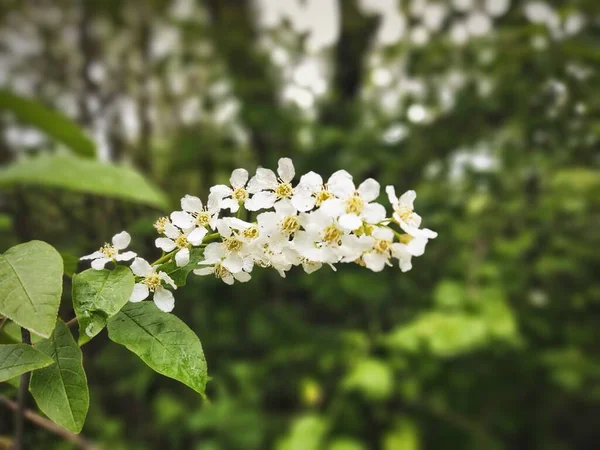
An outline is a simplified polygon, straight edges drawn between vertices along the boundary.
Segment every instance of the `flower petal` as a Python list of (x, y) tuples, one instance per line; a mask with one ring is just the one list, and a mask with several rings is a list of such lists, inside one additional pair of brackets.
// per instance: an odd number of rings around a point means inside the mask
[(247, 170), (242, 168), (238, 168), (233, 171), (230, 178), (230, 183), (233, 188), (240, 188), (244, 187), (247, 181), (249, 176)]
[(173, 289), (177, 289), (177, 286), (172, 278), (164, 272), (163, 271), (159, 271), (158, 274), (160, 279), (170, 285)]
[(258, 168), (255, 176), (249, 181), (247, 189), (249, 193), (256, 193), (262, 190), (269, 189), (273, 190), (278, 186), (277, 178), (275, 174), (272, 170), (263, 168)]
[(117, 234), (112, 238), (112, 242), (115, 248), (119, 250), (125, 249), (130, 243), (131, 241), (131, 236), (126, 231), (122, 231), (122, 232)]
[(382, 271), (388, 261), (388, 257), (386, 254), (380, 253), (373, 251), (363, 255), (363, 260), (367, 268), (375, 272), (379, 272)]
[(189, 248), (182, 248), (182, 249), (178, 251), (175, 255), (175, 260), (177, 268), (178, 267), (183, 267), (187, 265), (189, 263), (190, 259), (190, 253)]
[(171, 213), (170, 217), (173, 224), (182, 229), (186, 229), (192, 227), (195, 222), (194, 218), (186, 212), (182, 211), (176, 211)]
[(203, 203), (198, 197), (189, 195), (185, 195), (181, 200), (181, 206), (184, 211), (191, 212), (198, 212), (202, 211), (203, 207)]
[(104, 253), (100, 252), (101, 251), (98, 251), (94, 252), (92, 254), (86, 255), (80, 258), (80, 260), (87, 260), (101, 258), (105, 256)]
[(392, 206), (394, 206), (398, 204), (398, 199), (395, 192), (395, 187), (390, 185), (385, 188), (388, 198), (389, 201)]
[(202, 268), (193, 270), (193, 273), (197, 275), (204, 276), (214, 274), (215, 269), (213, 268), (215, 267), (206, 267)]
[(316, 197), (312, 196), (310, 191), (306, 188), (300, 187), (302, 188), (297, 188), (291, 200), (292, 204), (298, 211), (305, 212), (313, 209), (316, 203)]
[(149, 290), (146, 284), (140, 283), (136, 283), (134, 286), (133, 291), (130, 297), (129, 301), (134, 303), (142, 301), (146, 299), (149, 295)]
[(303, 175), (300, 179), (298, 186), (299, 187), (308, 189), (311, 192), (315, 192), (321, 189), (323, 185), (323, 180), (321, 176), (315, 172), (311, 171)]
[(175, 239), (181, 234), (180, 230), (174, 225), (171, 223), (167, 223), (164, 227), (164, 233), (168, 238)]
[(238, 281), (242, 283), (248, 282), (251, 278), (251, 275), (246, 272), (242, 272), (244, 271), (237, 273), (233, 274), (234, 278)]
[(283, 181), (288, 183), (291, 182), (295, 175), (295, 169), (292, 160), (289, 158), (280, 158), (278, 162), (278, 168), (277, 172)]
[(369, 178), (361, 183), (358, 188), (358, 192), (359, 192), (363, 200), (367, 202), (371, 202), (377, 199), (380, 193), (380, 185), (377, 181), (372, 178)]
[(167, 252), (169, 252), (175, 249), (176, 245), (174, 241), (168, 238), (156, 238), (155, 243), (156, 247), (161, 249)]
[(105, 257), (103, 258), (96, 259), (91, 262), (91, 267), (96, 270), (100, 270), (104, 269), (105, 266), (111, 259)]
[(272, 207), (277, 199), (276, 194), (272, 192), (265, 191), (261, 191), (253, 195), (250, 199), (246, 200), (245, 205), (246, 209), (250, 211), (257, 211), (263, 209), (268, 209)]
[(149, 263), (143, 258), (138, 257), (134, 259), (131, 268), (132, 272), (137, 276), (141, 277), (145, 277), (153, 273), (153, 269)]
[(414, 210), (414, 201), (416, 198), (416, 193), (414, 190), (410, 190), (402, 194), (402, 195), (399, 199), (399, 204), (407, 207), (412, 210)]
[(132, 251), (128, 251), (121, 254), (117, 254), (116, 259), (118, 261), (128, 261), (136, 257), (137, 255), (136, 253)]
[(197, 246), (201, 244), (208, 231), (206, 228), (202, 227), (198, 227), (193, 230), (187, 237), (187, 239), (193, 246)]
[(328, 187), (329, 191), (339, 198), (344, 199), (352, 195), (355, 191), (355, 186), (352, 180), (342, 173), (338, 175), (338, 171), (328, 180)]
[(328, 217), (337, 217), (341, 215), (345, 212), (345, 207), (342, 200), (338, 199), (329, 199), (322, 203), (320, 209), (321, 212)]
[(357, 229), (361, 227), (363, 222), (360, 217), (355, 214), (345, 214), (339, 217), (339, 221), (340, 225), (344, 228), (352, 231)]
[(223, 260), (222, 264), (229, 272), (233, 273), (237, 273), (241, 271), (243, 267), (243, 260), (239, 255), (233, 254)]
[(153, 300), (157, 307), (161, 310), (165, 312), (171, 312), (174, 308), (175, 300), (172, 292), (162, 287), (159, 287), (155, 290)]
[(384, 220), (386, 216), (386, 211), (382, 204), (375, 203), (368, 203), (364, 208), (361, 217), (367, 222), (371, 224), (376, 224)]

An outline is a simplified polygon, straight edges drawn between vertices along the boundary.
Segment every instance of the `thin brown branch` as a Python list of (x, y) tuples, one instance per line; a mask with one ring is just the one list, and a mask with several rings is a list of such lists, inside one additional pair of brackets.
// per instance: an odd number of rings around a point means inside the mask
[(76, 325), (78, 322), (77, 317), (73, 317), (73, 318), (66, 322), (67, 327), (69, 327), (69, 328)]
[[(99, 450), (99, 448), (80, 435), (77, 435), (59, 426), (53, 422), (37, 414), (29, 409), (24, 409), (24, 417), (31, 422), (40, 427), (74, 444), (79, 448), (83, 450)], [(2, 404), (15, 412), (18, 408), (18, 404), (12, 400), (3, 395), (0, 395), (0, 404)]]

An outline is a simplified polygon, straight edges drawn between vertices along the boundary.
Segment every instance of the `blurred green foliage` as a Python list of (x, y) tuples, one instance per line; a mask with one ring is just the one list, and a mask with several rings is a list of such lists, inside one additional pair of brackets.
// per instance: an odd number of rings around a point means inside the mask
[[(440, 34), (421, 47), (402, 42), (386, 47), (379, 59), (393, 66), (401, 56), (408, 76), (420, 78), (428, 94), (448, 82), (441, 74), (458, 70), (465, 81), (455, 92), (453, 106), (446, 109), (435, 95), (408, 95), (391, 115), (360, 94), (371, 85), (366, 60), (378, 20), (359, 12), (354, 1), (341, 2), (341, 36), (331, 52), (333, 79), (313, 118), (278, 101), (278, 79), (258, 41), (249, 1), (198, 0), (210, 21), (170, 20), (181, 32), (184, 51), (155, 60), (144, 59), (144, 32), (165, 20), (170, 2), (147, 2), (133, 22), (120, 1), (89, 2), (81, 20), (102, 22), (115, 32), (80, 47), (80, 58), (108, 58), (117, 33), (130, 32), (135, 38), (130, 50), (158, 85), (167, 85), (172, 70), (204, 68), (186, 97), (202, 96), (207, 114), (190, 124), (168, 122), (179, 113), (167, 91), (153, 106), (165, 121), (156, 124), (144, 118), (149, 99), (138, 92), (149, 80), (120, 68), (118, 89), (133, 85), (142, 131), (135, 142), (119, 135), (120, 122), (111, 123), (112, 160), (132, 164), (167, 193), (172, 209), (185, 192), (205, 196), (210, 185), (226, 180), (232, 168), (275, 164), (279, 156), (292, 156), (299, 173), (314, 169), (325, 176), (342, 167), (360, 179), (371, 176), (402, 191), (413, 187), (418, 193), (417, 210), (439, 235), (407, 275), (391, 268), (378, 275), (347, 266), (334, 273), (326, 269), (309, 276), (295, 270), (285, 279), (256, 269), (251, 283), (229, 287), (211, 279), (190, 276), (186, 288), (176, 291), (176, 313), (200, 336), (209, 366), (208, 403), (171, 380), (160, 377), (122, 348), (108, 346), (105, 332), (84, 347), (84, 364), (90, 381), (91, 408), (83, 434), (111, 449), (279, 450), (596, 449), (600, 408), (600, 158), (600, 91), (597, 42), (600, 5), (594, 0), (548, 2), (562, 21), (575, 11), (589, 19), (589, 27), (557, 40), (545, 26), (525, 20), (522, 12), (528, 2), (515, 0), (490, 34), (457, 47)], [(136, 193), (149, 187), (141, 181), (125, 188), (131, 195), (104, 196), (102, 192), (77, 188), (77, 184), (15, 185), (1, 192), (0, 251), (31, 238), (45, 239), (70, 256), (89, 253), (122, 228), (131, 231), (137, 252), (153, 256), (153, 220), (166, 212), (158, 201), (140, 203)], [(30, 424), (28, 431), (29, 448), (68, 449), (69, 445)], [(240, 102), (239, 118), (221, 124), (210, 116), (229, 94)], [(430, 120), (411, 122), (405, 112), (417, 100), (434, 113)], [(382, 141), (384, 131), (400, 121), (407, 134), (402, 140)], [(72, 90), (63, 73), (46, 72), (47, 85)], [(5, 23), (27, 6), (8, 1), (0, 10)], [(10, 434), (10, 413), (0, 411), (0, 435)], [(18, 151), (5, 142), (0, 161), (11, 162)], [(300, 45), (286, 29), (269, 39)], [(216, 80), (227, 80), (228, 94), (215, 94), (210, 88)], [(246, 125), (247, 139), (236, 140), (236, 120)], [(88, 79), (87, 91), (101, 95), (105, 86)], [(75, 119), (89, 131), (91, 126), (84, 107)], [(493, 164), (482, 167), (473, 162), (483, 152)], [(208, 56), (193, 52), (208, 41), (213, 49)], [(41, 89), (38, 95), (52, 105), (56, 95)], [(66, 181), (57, 168), (46, 177)], [(73, 316), (69, 305), (62, 305), (61, 317)], [(55, 148), (43, 145), (26, 151), (37, 153)], [(49, 65), (58, 56), (49, 49), (45, 55)], [(58, 40), (46, 24), (48, 39)], [(81, 184), (95, 182), (92, 173)]]

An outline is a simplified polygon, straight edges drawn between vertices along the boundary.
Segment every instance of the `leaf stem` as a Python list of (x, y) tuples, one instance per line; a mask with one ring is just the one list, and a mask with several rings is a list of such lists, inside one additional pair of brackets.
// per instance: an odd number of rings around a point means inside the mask
[(77, 317), (74, 317), (65, 323), (68, 328), (69, 326), (69, 328), (77, 324), (78, 322), (78, 321)]
[[(30, 378), (31, 373), (28, 372), (21, 375), (18, 396), (18, 401), (15, 410), (15, 429), (14, 450), (23, 450), (24, 424), (24, 416), (25, 406)], [(25, 328), (21, 328), (22, 341), (24, 344), (31, 345), (31, 336), (29, 331)]]

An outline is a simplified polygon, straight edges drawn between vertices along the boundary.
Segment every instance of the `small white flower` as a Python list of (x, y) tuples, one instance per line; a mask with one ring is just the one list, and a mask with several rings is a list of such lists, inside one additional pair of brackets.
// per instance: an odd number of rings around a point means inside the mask
[(249, 176), (247, 170), (240, 168), (233, 171), (229, 180), (231, 187), (224, 185), (217, 185), (210, 188), (209, 203), (213, 201), (217, 204), (219, 209), (225, 209), (229, 208), (232, 213), (237, 212), (242, 204), (246, 205), (250, 197), (246, 185)]
[(194, 274), (203, 276), (212, 274), (221, 279), (227, 284), (232, 285), (236, 280), (240, 282), (248, 282), (251, 278), (250, 273), (253, 267), (253, 262), (251, 258), (246, 258), (242, 259), (239, 255), (233, 255), (220, 243), (212, 243), (207, 246), (204, 253), (204, 260), (198, 264), (208, 266), (194, 270)]
[(345, 228), (349, 230), (356, 230), (362, 226), (364, 222), (371, 224), (376, 224), (383, 221), (386, 214), (385, 207), (373, 201), (379, 196), (380, 186), (376, 180), (369, 178), (359, 185), (357, 190), (352, 180), (344, 172), (338, 172), (332, 176), (328, 182), (328, 189), (337, 197), (323, 202), (321, 208), (325, 213), (331, 217), (339, 217), (339, 223)]
[(120, 250), (127, 248), (131, 241), (131, 236), (126, 232), (124, 231), (112, 237), (112, 244), (107, 243), (97, 251), (93, 253), (79, 258), (82, 260), (92, 260), (91, 265), (93, 269), (102, 270), (108, 262), (124, 261), (128, 261), (136, 257), (136, 253), (130, 251), (119, 254)]
[(280, 158), (278, 164), (278, 178), (272, 170), (263, 168), (257, 169), (257, 174), (248, 182), (248, 191), (254, 195), (245, 204), (247, 209), (251, 211), (256, 211), (273, 207), (276, 202), (285, 199), (291, 199), (294, 193), (291, 182), (295, 175), (295, 170), (291, 159), (287, 158)]
[[(181, 199), (182, 211), (176, 211), (171, 214), (171, 222), (175, 225), (183, 230), (187, 230), (193, 227), (206, 228), (210, 227), (215, 230), (219, 212), (218, 203), (215, 199), (209, 199), (207, 206), (204, 206), (202, 202), (198, 197), (187, 195)], [(158, 232), (164, 232), (165, 226), (162, 226), (163, 231)]]
[(134, 285), (134, 289), (129, 300), (131, 302), (139, 302), (147, 298), (152, 292), (154, 302), (159, 309), (165, 312), (169, 312), (173, 310), (174, 306), (174, 297), (172, 292), (163, 287), (163, 282), (169, 285), (174, 289), (178, 289), (175, 283), (164, 271), (157, 271), (157, 267), (153, 267), (145, 260), (139, 257), (134, 260), (131, 266), (132, 272), (137, 276), (143, 279)]
[(281, 246), (288, 242), (295, 232), (299, 231), (301, 227), (300, 219), (295, 208), (289, 200), (283, 200), (276, 203), (274, 212), (271, 211), (262, 213), (257, 216), (257, 223), (260, 231), (260, 235), (264, 237), (269, 237), (272, 246)]
[(391, 265), (389, 261), (391, 257), (391, 254), (394, 237), (394, 232), (390, 228), (384, 227), (377, 227), (372, 230), (371, 236), (373, 239), (371, 248), (362, 255), (362, 260), (366, 267), (375, 272), (379, 272), (387, 265)]
[(304, 213), (299, 216), (303, 230), (296, 232), (293, 241), (293, 245), (300, 255), (310, 261), (332, 264), (338, 262), (342, 255), (339, 248), (343, 245), (343, 237), (349, 232), (340, 226), (336, 219), (329, 216), (319, 209), (309, 213)]
[(386, 189), (387, 194), (394, 211), (393, 216), (394, 219), (405, 232), (414, 237), (422, 236), (428, 239), (432, 239), (437, 237), (437, 233), (429, 229), (419, 229), (422, 219), (418, 214), (414, 212), (414, 201), (416, 198), (416, 194), (414, 190), (410, 190), (406, 192), (398, 199), (395, 193), (395, 188), (392, 186), (387, 186)]
[(202, 227), (193, 228), (188, 232), (183, 232), (172, 224), (166, 224), (164, 230), (164, 232), (167, 237), (163, 237), (155, 239), (155, 245), (166, 252), (170, 252), (176, 249), (179, 249), (175, 255), (175, 259), (177, 267), (182, 267), (188, 264), (190, 259), (190, 246), (199, 246), (208, 232), (206, 228)]
[(333, 174), (325, 185), (321, 176), (316, 173), (311, 171), (301, 177), (291, 200), (293, 205), (298, 211), (305, 212), (312, 210), (315, 206), (320, 207), (322, 203), (334, 197), (333, 193), (329, 191), (328, 185), (333, 181), (335, 182), (336, 178), (341, 176), (349, 178), (351, 181), (352, 177), (347, 171), (339, 171)]

